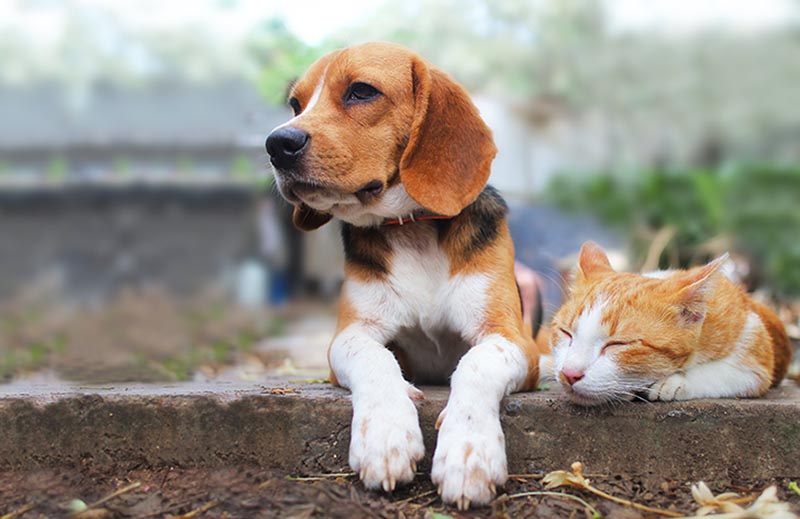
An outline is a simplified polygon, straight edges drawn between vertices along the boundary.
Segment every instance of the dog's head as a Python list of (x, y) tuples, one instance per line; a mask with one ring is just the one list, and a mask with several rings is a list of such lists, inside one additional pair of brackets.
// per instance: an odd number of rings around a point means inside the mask
[(295, 117), (271, 132), (266, 143), (281, 194), (295, 206), (294, 224), (302, 230), (315, 229), (335, 217), (356, 225), (375, 225), (385, 218), (406, 215), (420, 209), (447, 216), (454, 216), (475, 199), (485, 185), (496, 150), (491, 134), (465, 90), (447, 75), (404, 47), (387, 43), (369, 43), (332, 52), (314, 63), (290, 91), (289, 100)]

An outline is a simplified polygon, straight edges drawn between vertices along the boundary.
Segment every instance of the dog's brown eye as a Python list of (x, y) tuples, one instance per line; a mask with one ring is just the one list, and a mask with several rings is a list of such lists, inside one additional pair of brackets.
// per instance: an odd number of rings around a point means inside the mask
[(356, 82), (350, 86), (345, 97), (345, 104), (353, 104), (370, 101), (382, 94), (374, 87), (366, 83), (360, 82)]
[(288, 100), (289, 104), (292, 109), (295, 116), (299, 115), (301, 111), (301, 107), (299, 101), (295, 98), (293, 97)]

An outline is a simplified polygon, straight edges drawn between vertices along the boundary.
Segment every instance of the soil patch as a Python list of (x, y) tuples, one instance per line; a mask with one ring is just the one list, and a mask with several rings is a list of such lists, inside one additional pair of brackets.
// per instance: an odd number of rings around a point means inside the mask
[[(499, 497), (489, 506), (464, 513), (443, 505), (427, 475), (418, 475), (415, 482), (390, 495), (365, 490), (353, 475), (324, 475), (301, 478), (277, 472), (239, 467), (225, 469), (137, 468), (128, 469), (100, 467), (87, 464), (77, 469), (56, 469), (31, 472), (6, 472), (0, 475), (0, 514), (9, 514), (33, 503), (33, 508), (16, 516), (20, 518), (63, 517), (69, 513), (69, 503), (75, 499), (91, 504), (133, 484), (138, 486), (99, 505), (83, 517), (122, 518), (167, 517), (188, 514), (192, 517), (271, 518), (434, 518), (436, 513), (457, 518), (592, 517), (585, 506), (566, 497), (544, 496), (511, 497), (517, 493), (543, 491), (539, 475), (512, 476)], [(690, 482), (646, 480), (632, 475), (587, 474), (598, 489), (649, 506), (690, 514), (698, 508), (691, 497)], [(712, 488), (715, 494), (724, 491), (756, 496), (770, 484), (778, 484), (780, 498), (792, 503), (792, 511), (800, 512), (800, 497), (788, 489), (788, 480), (740, 481), (721, 488)], [(615, 518), (649, 517), (641, 512), (612, 503), (577, 489), (557, 489), (587, 501), (604, 517)]]

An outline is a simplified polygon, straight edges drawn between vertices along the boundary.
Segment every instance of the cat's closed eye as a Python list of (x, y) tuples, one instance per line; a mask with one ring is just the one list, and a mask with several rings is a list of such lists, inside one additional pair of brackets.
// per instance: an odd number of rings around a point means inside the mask
[(605, 344), (601, 350), (600, 354), (602, 355), (608, 352), (609, 349), (625, 346), (632, 344), (637, 341), (624, 341), (619, 340), (615, 341), (610, 341)]

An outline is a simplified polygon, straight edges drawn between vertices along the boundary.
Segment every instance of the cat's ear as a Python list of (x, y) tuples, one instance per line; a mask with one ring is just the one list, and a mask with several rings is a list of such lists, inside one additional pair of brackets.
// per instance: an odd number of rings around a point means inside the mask
[(722, 269), (728, 263), (729, 255), (725, 254), (703, 266), (694, 268), (685, 272), (678, 280), (679, 285), (676, 290), (680, 308), (679, 320), (682, 325), (689, 326), (699, 323), (705, 318), (707, 306), (707, 297), (713, 291), (715, 281), (713, 275)]
[(613, 273), (614, 271), (605, 252), (599, 245), (592, 241), (587, 241), (581, 247), (576, 275), (576, 279), (581, 280), (586, 280), (602, 274)]

